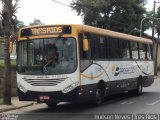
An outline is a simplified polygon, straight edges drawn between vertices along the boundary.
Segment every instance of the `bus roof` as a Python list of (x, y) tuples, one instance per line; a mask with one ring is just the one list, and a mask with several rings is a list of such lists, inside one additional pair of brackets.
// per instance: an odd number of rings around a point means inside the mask
[(76, 27), (79, 32), (86, 32), (93, 33), (99, 35), (107, 36), (126, 40), (141, 42), (144, 43), (151, 44), (153, 43), (151, 39), (148, 39), (144, 38), (131, 35), (122, 33), (109, 30), (95, 27), (90, 26), (86, 25), (70, 24), (54, 24), (52, 25), (42, 25), (30, 26), (21, 28), (20, 31), (24, 29), (31, 28), (40, 27), (55, 26), (71, 26)]
[(127, 40), (140, 42), (150, 44), (152, 44), (152, 40), (150, 39), (148, 39), (140, 37), (135, 36), (122, 33), (118, 32), (110, 31), (112, 30), (103, 29), (99, 28), (86, 25), (77, 25), (77, 29), (80, 31), (82, 31), (92, 33), (101, 35), (108, 36), (121, 39)]

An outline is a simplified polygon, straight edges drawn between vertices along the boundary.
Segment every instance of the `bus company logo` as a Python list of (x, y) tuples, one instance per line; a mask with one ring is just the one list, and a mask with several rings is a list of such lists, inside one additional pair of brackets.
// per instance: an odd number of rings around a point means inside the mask
[(119, 67), (118, 65), (114, 64), (113, 63), (112, 70), (112, 74), (115, 76), (117, 76), (121, 74), (126, 74), (124, 75), (129, 74), (133, 74), (135, 70), (136, 69), (132, 66), (133, 67)]
[(120, 72), (120, 68), (115, 64), (113, 64), (112, 69), (112, 73), (114, 76), (118, 76)]

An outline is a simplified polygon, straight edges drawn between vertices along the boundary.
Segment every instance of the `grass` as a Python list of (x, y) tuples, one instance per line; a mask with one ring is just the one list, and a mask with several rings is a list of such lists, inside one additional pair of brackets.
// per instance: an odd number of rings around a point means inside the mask
[[(11, 67), (16, 68), (16, 59), (12, 59), (11, 62)], [(4, 67), (4, 60), (0, 59), (0, 67)]]

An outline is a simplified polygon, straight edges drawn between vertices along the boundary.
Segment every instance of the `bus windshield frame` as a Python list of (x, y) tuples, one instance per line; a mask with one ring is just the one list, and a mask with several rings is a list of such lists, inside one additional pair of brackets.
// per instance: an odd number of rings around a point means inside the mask
[(70, 74), (76, 71), (77, 67), (77, 50), (76, 39), (72, 37), (53, 37), (51, 38), (38, 38), (34, 39), (22, 40), (18, 42), (17, 61), (17, 70), (18, 74), (31, 75), (51, 75), (66, 74)]

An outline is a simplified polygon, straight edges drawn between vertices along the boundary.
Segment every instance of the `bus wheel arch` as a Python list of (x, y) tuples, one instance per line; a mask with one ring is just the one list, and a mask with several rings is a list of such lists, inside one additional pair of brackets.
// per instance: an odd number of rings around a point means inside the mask
[(105, 84), (104, 80), (100, 80), (98, 83), (98, 84), (97, 88), (98, 86), (102, 91), (104, 98), (106, 93), (105, 90)]

